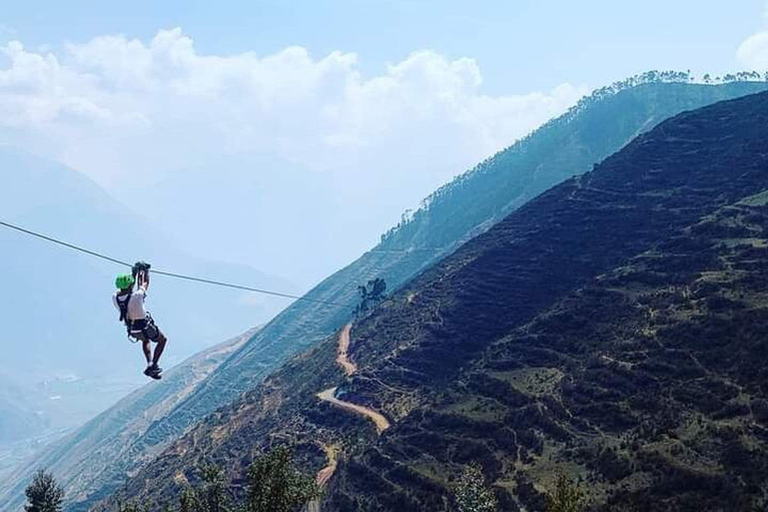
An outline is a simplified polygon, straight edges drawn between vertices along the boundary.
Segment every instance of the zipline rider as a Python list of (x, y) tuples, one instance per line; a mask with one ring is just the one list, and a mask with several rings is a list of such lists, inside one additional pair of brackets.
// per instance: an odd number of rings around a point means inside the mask
[[(143, 262), (137, 262), (133, 267), (132, 274), (121, 274), (116, 279), (117, 290), (113, 296), (113, 303), (120, 312), (120, 321), (125, 323), (128, 336), (142, 342), (142, 346), (147, 364), (144, 375), (157, 380), (161, 378), (162, 369), (157, 365), (168, 340), (154, 322), (150, 314), (146, 310), (144, 304), (150, 282), (149, 273), (150, 265)], [(150, 341), (156, 343), (154, 354), (152, 353)], [(133, 286), (137, 285), (136, 291)]]

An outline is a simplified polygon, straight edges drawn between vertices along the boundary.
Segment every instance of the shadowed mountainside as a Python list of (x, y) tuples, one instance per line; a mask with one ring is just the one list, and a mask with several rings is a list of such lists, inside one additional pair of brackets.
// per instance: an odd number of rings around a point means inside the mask
[[(276, 443), (293, 442), (304, 466), (315, 472), (326, 464), (322, 446), (341, 445), (338, 465), (323, 502), (330, 510), (448, 510), (450, 483), (465, 463), (480, 461), (505, 510), (542, 510), (543, 494), (558, 469), (589, 484), (584, 486), (594, 507), (615, 510), (757, 510), (765, 507), (768, 436), (768, 396), (764, 388), (768, 231), (768, 92), (681, 114), (642, 136), (588, 173), (549, 190), (412, 281), (352, 329), (350, 355), (359, 368), (351, 378), (336, 364), (336, 339), (332, 337), (289, 362), (242, 399), (206, 418), (131, 480), (115, 497), (162, 503), (178, 493), (184, 480), (195, 482), (195, 466), (204, 459), (224, 464), (230, 475), (240, 474), (255, 452)], [(388, 418), (392, 425), (380, 437), (371, 423), (317, 399), (316, 392), (336, 386), (342, 399), (374, 409)]]

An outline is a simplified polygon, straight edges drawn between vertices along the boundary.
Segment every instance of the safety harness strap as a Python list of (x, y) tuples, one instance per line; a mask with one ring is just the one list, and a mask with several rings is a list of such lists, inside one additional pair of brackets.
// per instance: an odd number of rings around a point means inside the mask
[(117, 294), (116, 299), (120, 312), (120, 316), (119, 321), (123, 322), (125, 323), (128, 335), (130, 336), (131, 332), (131, 322), (128, 318), (128, 305), (133, 292), (129, 291), (125, 294)]

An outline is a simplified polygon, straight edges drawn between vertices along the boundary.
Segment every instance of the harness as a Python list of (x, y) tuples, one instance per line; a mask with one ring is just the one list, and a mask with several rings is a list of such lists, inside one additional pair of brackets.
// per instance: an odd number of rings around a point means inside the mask
[(123, 293), (116, 295), (116, 300), (120, 313), (119, 321), (124, 323), (126, 327), (127, 335), (130, 338), (135, 338), (134, 334), (139, 333), (146, 334), (145, 332), (147, 325), (147, 320), (133, 321), (128, 318), (128, 306), (133, 293), (130, 289), (127, 293)]
[(124, 323), (126, 325), (127, 333), (130, 336), (131, 333), (132, 323), (128, 318), (128, 306), (130, 299), (132, 295), (132, 291), (129, 290), (127, 293), (120, 293), (116, 295), (116, 301), (119, 308), (120, 314), (119, 321)]
[[(119, 320), (125, 324), (128, 338), (134, 343), (142, 339), (157, 342), (162, 335), (154, 322), (148, 311), (144, 319), (131, 320), (128, 315), (129, 304), (133, 293), (133, 288), (128, 288), (127, 290), (118, 292), (114, 297), (120, 312)], [(142, 273), (145, 277), (150, 268), (150, 264), (143, 262), (138, 262), (134, 265), (132, 273), (135, 280), (138, 277), (140, 283)]]

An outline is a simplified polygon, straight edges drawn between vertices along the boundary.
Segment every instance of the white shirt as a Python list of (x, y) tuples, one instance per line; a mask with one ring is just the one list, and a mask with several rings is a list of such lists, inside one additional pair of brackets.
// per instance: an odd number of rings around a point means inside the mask
[[(142, 289), (138, 289), (133, 291), (128, 302), (127, 315), (128, 320), (132, 321), (146, 319), (147, 313), (144, 304), (146, 296), (146, 291)], [(120, 309), (117, 300), (117, 296), (120, 292), (115, 292), (112, 297), (114, 306), (119, 310)]]

